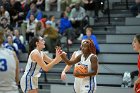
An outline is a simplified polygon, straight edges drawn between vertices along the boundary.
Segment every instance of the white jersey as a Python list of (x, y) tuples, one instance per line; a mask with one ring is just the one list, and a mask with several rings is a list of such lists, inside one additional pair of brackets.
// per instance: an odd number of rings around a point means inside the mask
[[(36, 51), (40, 52), (36, 49), (34, 49), (30, 54), (28, 60), (25, 70), (24, 75), (26, 74), (26, 75), (34, 77), (40, 77), (41, 73), (40, 71), (42, 70), (41, 67), (36, 63), (38, 62), (36, 62), (31, 59), (31, 54), (35, 51)], [(40, 54), (43, 59), (43, 53), (41, 50)]]
[(18, 90), (18, 88), (15, 81), (17, 80), (15, 80), (16, 74), (16, 62), (13, 51), (10, 50), (5, 48), (0, 48), (0, 91), (6, 91), (4, 90), (9, 91), (11, 91), (16, 90), (14, 91)]
[[(95, 89), (96, 91), (96, 76), (88, 76), (90, 77), (80, 78), (75, 77), (74, 88), (76, 93), (92, 93)], [(92, 55), (96, 56), (97, 55), (92, 54), (91, 53), (85, 61), (85, 58), (83, 54), (81, 56), (81, 61), (76, 64), (75, 63), (75, 67), (77, 65), (83, 65), (87, 67), (88, 68), (88, 72), (93, 72), (92, 68), (91, 67), (91, 60), (90, 62), (91, 56), (94, 56)]]
[(42, 51), (40, 52), (36, 49), (34, 49), (30, 54), (28, 60), (25, 70), (24, 74), (21, 79), (20, 83), (22, 91), (25, 93), (26, 93), (30, 90), (39, 88), (38, 87), (38, 77), (40, 77), (42, 69), (41, 70), (41, 66), (38, 65), (37, 62), (33, 61), (31, 58), (32, 53), (35, 52), (39, 52), (43, 60), (43, 52)]
[(80, 50), (74, 52), (75, 54), (75, 58), (83, 52)]

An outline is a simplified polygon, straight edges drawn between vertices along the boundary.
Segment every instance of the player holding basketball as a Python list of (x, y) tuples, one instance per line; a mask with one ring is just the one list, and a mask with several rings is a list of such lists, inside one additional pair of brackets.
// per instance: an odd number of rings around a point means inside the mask
[(18, 70), (18, 66), (19, 62), (15, 53), (15, 52), (12, 51), (8, 49), (4, 48), (2, 48), (2, 44), (4, 40), (3, 37), (4, 39), (3, 33), (4, 32), (0, 31), (0, 93), (19, 93), (18, 88), (17, 86), (19, 82), (18, 77), (19, 72)]
[[(82, 73), (79, 71), (76, 72), (78, 73), (74, 73), (75, 79), (74, 85), (74, 89), (76, 93), (92, 93), (94, 90), (95, 84), (94, 80), (95, 80), (94, 76), (97, 74), (98, 66), (98, 59), (96, 55), (96, 50), (94, 45), (92, 41), (93, 40), (87, 40), (83, 41), (81, 48), (82, 54), (79, 55), (72, 60), (68, 60), (66, 57), (65, 53), (62, 52), (62, 50), (58, 50), (60, 51), (59, 54), (60, 54), (62, 59), (64, 60), (67, 65), (74, 65), (72, 64), (81, 65), (87, 67), (88, 73)], [(83, 78), (80, 77), (83, 76)]]
[(134, 38), (132, 43), (133, 49), (139, 53), (138, 57), (138, 61), (137, 66), (138, 64), (138, 69), (139, 73), (138, 78), (134, 83), (134, 87), (135, 93), (140, 93), (140, 34), (137, 34)]
[(56, 57), (53, 59), (52, 59), (49, 57), (44, 53), (43, 53), (42, 49), (45, 48), (45, 42), (43, 38), (39, 36), (37, 36), (33, 38), (29, 44), (29, 55), (27, 64), (25, 70), (24, 74), (21, 79), (20, 83), (22, 91), (25, 93), (38, 93), (38, 78), (39, 78), (41, 74), (41, 70), (43, 69), (44, 71), (48, 72), (53, 66), (61, 61), (61, 58), (58, 53), (58, 48), (56, 48)]

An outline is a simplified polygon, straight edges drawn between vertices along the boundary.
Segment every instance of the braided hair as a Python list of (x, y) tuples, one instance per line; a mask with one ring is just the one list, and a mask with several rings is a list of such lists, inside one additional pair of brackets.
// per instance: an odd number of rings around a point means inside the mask
[(88, 43), (88, 46), (90, 53), (96, 54), (96, 48), (93, 41), (90, 39), (86, 39), (88, 40), (84, 40), (83, 43)]

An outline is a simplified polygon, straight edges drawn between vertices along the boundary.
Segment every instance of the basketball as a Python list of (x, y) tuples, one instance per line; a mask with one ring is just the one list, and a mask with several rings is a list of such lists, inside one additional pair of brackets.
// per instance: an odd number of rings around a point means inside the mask
[[(77, 65), (79, 66), (75, 66), (74, 70), (74, 74), (78, 72), (79, 73), (84, 73), (82, 74), (87, 73), (88, 73), (88, 71), (87, 67), (86, 67), (82, 65)], [(84, 78), (86, 76), (78, 76), (78, 78)]]

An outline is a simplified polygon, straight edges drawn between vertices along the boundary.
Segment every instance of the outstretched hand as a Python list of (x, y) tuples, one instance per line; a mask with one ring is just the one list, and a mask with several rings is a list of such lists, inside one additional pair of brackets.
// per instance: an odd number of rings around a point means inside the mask
[(60, 56), (62, 52), (62, 50), (60, 46), (57, 46), (55, 47), (56, 51), (56, 55), (59, 55)]
[(56, 52), (57, 50), (56, 54), (57, 52), (59, 56), (60, 54), (60, 56), (64, 54), (64, 55), (68, 54), (62, 50), (60, 46), (56, 46)]
[(62, 47), (56, 46), (55, 50), (56, 48), (56, 59), (60, 62), (62, 59), (60, 56), (59, 52), (61, 48)]
[(66, 74), (67, 73), (63, 72), (61, 74), (61, 80), (66, 80)]

